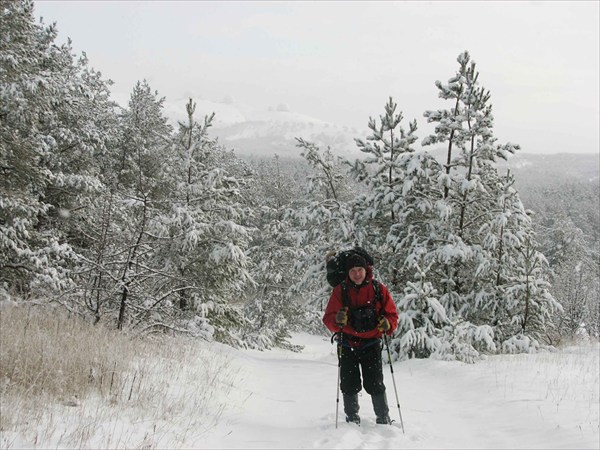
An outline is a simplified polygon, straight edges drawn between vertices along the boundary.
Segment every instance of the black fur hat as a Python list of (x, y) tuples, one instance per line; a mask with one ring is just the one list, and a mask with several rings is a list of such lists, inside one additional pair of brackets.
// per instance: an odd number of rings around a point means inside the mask
[(365, 258), (360, 255), (355, 253), (355, 254), (350, 255), (346, 261), (346, 270), (348, 271), (354, 267), (362, 267), (366, 269), (367, 269), (367, 262)]

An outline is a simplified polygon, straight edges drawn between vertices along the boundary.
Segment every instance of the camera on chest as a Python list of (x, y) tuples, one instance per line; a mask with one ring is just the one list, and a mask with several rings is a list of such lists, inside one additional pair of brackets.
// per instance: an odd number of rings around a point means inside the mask
[(378, 321), (378, 316), (375, 308), (372, 304), (364, 307), (350, 309), (350, 324), (355, 331), (360, 332), (365, 332), (370, 331), (376, 328)]

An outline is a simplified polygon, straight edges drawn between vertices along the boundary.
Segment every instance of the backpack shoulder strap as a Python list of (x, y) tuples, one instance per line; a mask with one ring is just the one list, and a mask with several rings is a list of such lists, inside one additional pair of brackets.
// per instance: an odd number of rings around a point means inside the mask
[(347, 290), (347, 286), (345, 281), (341, 283), (342, 295), (342, 303), (343, 307), (348, 307), (350, 306), (350, 302)]
[(381, 302), (383, 301), (380, 284), (376, 279), (372, 279), (371, 283), (372, 283), (374, 289), (375, 295), (375, 302)]

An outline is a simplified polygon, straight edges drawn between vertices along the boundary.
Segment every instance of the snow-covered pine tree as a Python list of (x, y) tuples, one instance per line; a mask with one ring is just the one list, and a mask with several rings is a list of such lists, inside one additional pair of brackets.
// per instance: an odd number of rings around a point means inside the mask
[(563, 307), (563, 311), (554, 319), (557, 329), (551, 341), (558, 341), (562, 338), (572, 339), (581, 336), (598, 337), (599, 283), (598, 262), (594, 260), (581, 229), (577, 228), (568, 217), (557, 218), (555, 228), (548, 230), (550, 236), (545, 237), (555, 243), (555, 250), (553, 254), (554, 262), (551, 279), (552, 287), (551, 292), (556, 299)]
[(305, 310), (301, 308), (297, 298), (289, 295), (289, 290), (295, 279), (294, 264), (303, 253), (296, 243), (296, 234), (289, 220), (285, 219), (285, 210), (291, 206), (302, 187), (298, 181), (294, 179), (292, 171), (298, 170), (297, 165), (287, 167), (277, 154), (272, 159), (255, 164), (255, 173), (248, 195), (251, 202), (255, 205), (252, 224), (258, 230), (253, 235), (248, 254), (252, 262), (252, 274), (256, 284), (255, 289), (250, 290), (243, 312), (249, 321), (243, 336), (245, 344), (252, 348), (267, 349), (276, 346), (295, 350), (298, 348), (289, 343), (290, 332), (298, 329), (304, 323)]
[[(497, 179), (496, 187), (489, 185), (490, 192), (496, 200), (496, 204), (491, 206), (488, 213), (481, 224), (478, 232), (481, 238), (481, 249), (475, 262), (474, 280), (473, 285), (477, 287), (477, 291), (473, 293), (471, 300), (472, 307), (465, 309), (465, 317), (476, 324), (488, 324), (492, 325), (496, 342), (501, 343), (505, 334), (504, 326), (511, 322), (510, 315), (510, 308), (506, 301), (506, 282), (511, 278), (513, 269), (517, 266), (517, 261), (524, 234), (523, 230), (530, 226), (530, 219), (527, 214), (514, 187), (514, 179), (508, 172), (505, 177)], [(496, 179), (494, 171), (492, 177)]]
[(118, 328), (136, 319), (141, 303), (154, 298), (157, 293), (155, 287), (164, 274), (152, 266), (152, 259), (160, 244), (149, 232), (150, 225), (163, 210), (170, 197), (171, 186), (168, 180), (168, 173), (163, 167), (163, 157), (169, 148), (172, 129), (162, 112), (164, 100), (144, 81), (136, 84), (133, 89), (128, 106), (120, 115), (120, 127), (116, 145), (104, 165), (104, 179), (105, 188), (94, 203), (95, 209), (90, 210), (92, 219), (87, 235), (94, 237), (86, 251), (88, 263), (87, 277), (81, 283), (85, 288), (85, 304), (94, 313), (96, 322), (106, 313), (116, 320)]
[(70, 283), (70, 272), (78, 258), (69, 243), (79, 246), (87, 245), (80, 232), (87, 205), (101, 186), (98, 167), (94, 161), (105, 152), (115, 120), (113, 106), (108, 99), (108, 84), (101, 79), (100, 74), (88, 68), (85, 55), (75, 62), (70, 45), (56, 46), (57, 28), (53, 25), (46, 27), (35, 22), (33, 16), (33, 3), (29, 1), (3, 2), (0, 12), (0, 133), (0, 156), (2, 200), (0, 207), (0, 275), (3, 289), (10, 287), (28, 296), (34, 287), (64, 290)]
[(427, 153), (416, 153), (413, 145), (418, 139), (416, 135), (417, 126), (416, 121), (410, 122), (408, 132), (402, 126), (402, 113), (396, 113), (397, 105), (391, 97), (385, 105), (385, 113), (380, 116), (380, 123), (371, 117), (368, 124), (372, 134), (365, 140), (356, 139), (357, 147), (368, 156), (363, 160), (357, 160), (352, 172), (356, 179), (365, 183), (368, 192), (355, 199), (353, 207), (359, 218), (359, 227), (378, 260), (377, 268), (392, 290), (400, 293), (415, 273), (415, 267), (419, 262), (419, 256), (427, 246), (432, 234), (433, 217), (438, 216), (435, 203), (440, 193), (435, 181), (440, 170), (439, 163)]
[(505, 331), (506, 338), (502, 343), (502, 351), (508, 353), (530, 352), (537, 349), (551, 326), (553, 316), (562, 309), (549, 292), (550, 285), (548, 281), (549, 272), (546, 258), (537, 249), (537, 244), (534, 239), (534, 233), (530, 230), (526, 234), (523, 240), (523, 244), (520, 248), (520, 258), (512, 276), (507, 284), (505, 301), (510, 312), (510, 332)]
[[(490, 324), (494, 332), (494, 342), (501, 348), (506, 348), (504, 342), (511, 339), (517, 334), (528, 334), (529, 338), (524, 341), (537, 348), (539, 339), (550, 331), (551, 322), (549, 318), (560, 308), (548, 292), (548, 282), (549, 272), (545, 259), (534, 243), (535, 235), (530, 215), (523, 206), (518, 193), (514, 187), (514, 179), (508, 172), (505, 177), (498, 179), (494, 170), (491, 178), (497, 182), (495, 190), (492, 183), (488, 183), (489, 190), (497, 200), (490, 209), (487, 220), (482, 223), (479, 232), (482, 244), (482, 255), (488, 256), (478, 262), (475, 274), (479, 289), (472, 298), (470, 312), (464, 316), (475, 324)], [(532, 287), (519, 290), (515, 286), (524, 282)], [(537, 296), (537, 300), (531, 300), (532, 295)], [(533, 303), (538, 306), (533, 307), (527, 306)]]
[[(241, 180), (230, 174), (228, 168), (230, 154), (226, 154), (208, 134), (214, 115), (206, 116), (202, 124), (195, 121), (195, 103), (190, 99), (186, 107), (188, 117), (186, 122), (180, 122), (168, 161), (175, 186), (170, 195), (169, 208), (153, 225), (152, 231), (163, 243), (158, 260), (166, 272), (170, 274), (169, 280), (162, 287), (161, 303), (172, 306), (171, 313), (181, 327), (187, 327), (190, 331), (234, 345), (243, 345), (240, 338), (241, 331), (246, 321), (241, 311), (245, 290), (253, 281), (248, 270), (249, 261), (246, 252), (250, 241), (252, 229), (245, 225), (247, 211), (240, 201)], [(158, 306), (156, 302), (146, 307), (147, 311)]]
[(479, 74), (467, 51), (458, 56), (459, 70), (446, 84), (436, 81), (440, 97), (452, 102), (452, 108), (434, 111), (426, 111), (424, 115), (428, 121), (436, 123), (435, 134), (427, 137), (422, 142), (423, 146), (444, 142), (448, 147), (443, 175), (439, 180), (444, 190), (443, 198), (452, 212), (446, 224), (445, 239), (448, 245), (440, 247), (439, 261), (445, 266), (441, 269), (446, 273), (442, 301), (450, 314), (459, 313), (466, 303), (464, 296), (472, 292), (472, 277), (474, 261), (481, 259), (478, 250), (477, 228), (486, 215), (494, 201), (494, 196), (488, 193), (481, 174), (490, 170), (497, 157), (505, 158), (508, 153), (514, 152), (517, 147), (510, 144), (503, 146), (496, 145), (492, 130), (493, 126), (489, 92), (479, 85)]
[(600, 215), (599, 203), (600, 191), (597, 180), (581, 182), (570, 180), (566, 182), (558, 182), (550, 186), (539, 186), (528, 191), (531, 208), (535, 210), (535, 220), (534, 224), (540, 244), (540, 250), (547, 258), (551, 271), (551, 294), (565, 308), (554, 317), (555, 328), (548, 338), (549, 343), (556, 343), (586, 334), (591, 337), (600, 337), (600, 248), (599, 229)]
[(300, 280), (291, 286), (290, 295), (300, 295), (305, 306), (315, 311), (323, 309), (332, 289), (327, 283), (325, 275), (325, 259), (328, 254), (364, 244), (364, 238), (356, 228), (350, 201), (353, 195), (347, 184), (348, 176), (344, 167), (346, 163), (339, 158), (334, 158), (329, 147), (323, 151), (314, 143), (299, 138), (296, 145), (302, 149), (301, 153), (314, 171), (307, 177), (308, 181), (306, 197), (298, 199), (292, 207), (288, 209), (286, 216), (297, 230), (296, 243), (301, 252), (296, 259), (295, 272), (300, 275)]
[[(440, 98), (452, 101), (452, 109), (425, 112), (428, 121), (436, 123), (435, 134), (424, 138), (423, 146), (439, 143), (447, 144), (445, 170), (438, 183), (444, 188), (443, 199), (450, 213), (439, 233), (442, 243), (428, 260), (436, 262), (435, 272), (440, 275), (433, 285), (443, 293), (440, 299), (451, 320), (463, 321), (471, 325), (461, 328), (468, 331), (466, 336), (474, 342), (473, 349), (493, 350), (496, 345), (490, 345), (494, 330), (499, 331), (498, 342), (513, 334), (506, 323), (527, 323), (531, 332), (539, 333), (546, 316), (554, 307), (553, 300), (541, 291), (542, 279), (540, 272), (532, 273), (525, 269), (526, 261), (538, 260), (533, 249), (525, 259), (524, 248), (532, 248), (531, 223), (527, 218), (517, 192), (499, 175), (496, 163), (498, 158), (505, 159), (519, 147), (512, 144), (498, 145), (493, 134), (493, 118), (489, 92), (479, 85), (479, 74), (467, 51), (458, 56), (459, 70), (446, 85), (436, 81)], [(533, 284), (539, 287), (539, 307), (532, 307), (529, 287), (522, 292), (510, 284), (520, 270), (531, 274), (527, 285), (532, 289)], [(530, 305), (519, 320), (515, 302)], [(466, 357), (473, 352), (468, 348)]]

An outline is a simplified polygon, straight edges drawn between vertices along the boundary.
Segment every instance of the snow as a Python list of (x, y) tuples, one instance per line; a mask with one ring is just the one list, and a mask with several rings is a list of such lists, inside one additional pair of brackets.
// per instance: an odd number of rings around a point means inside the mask
[[(344, 448), (387, 449), (408, 448), (489, 449), (509, 448), (514, 449), (599, 449), (599, 344), (587, 344), (558, 351), (533, 354), (491, 356), (474, 364), (433, 360), (412, 360), (395, 363), (394, 373), (405, 430), (401, 430), (389, 365), (384, 368), (391, 416), (396, 421), (392, 426), (376, 425), (369, 397), (363, 392), (360, 397), (362, 425), (344, 423), (340, 398), (340, 424), (335, 427), (337, 367), (336, 351), (327, 338), (300, 333), (293, 336), (292, 343), (306, 345), (300, 354), (280, 349), (270, 351), (238, 350), (216, 343), (201, 342), (206, 359), (190, 360), (177, 372), (174, 364), (155, 364), (162, 372), (157, 375), (168, 377), (160, 401), (145, 413), (150, 416), (163, 408), (172, 407), (168, 397), (185, 386), (198, 392), (199, 375), (218, 360), (227, 360), (227, 369), (220, 368), (221, 381), (211, 385), (215, 390), (208, 403), (198, 404), (193, 395), (186, 396), (188, 404), (183, 417), (158, 420), (124, 413), (113, 423), (92, 422), (86, 432), (90, 439), (79, 443), (79, 448), (164, 448), (241, 449)], [(55, 427), (68, 429), (76, 416), (95, 408), (94, 400), (84, 401), (74, 407), (57, 406), (51, 415)], [(3, 449), (11, 441), (9, 448), (69, 448), (55, 437), (47, 440), (28, 441), (22, 437), (5, 433), (0, 441)], [(229, 387), (226, 374), (235, 374)], [(63, 436), (70, 434), (65, 431), (53, 434)], [(113, 439), (106, 438), (106, 433), (112, 433)], [(203, 424), (189, 429), (193, 423)]]

